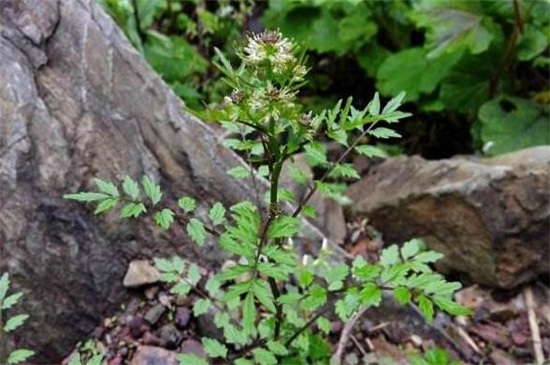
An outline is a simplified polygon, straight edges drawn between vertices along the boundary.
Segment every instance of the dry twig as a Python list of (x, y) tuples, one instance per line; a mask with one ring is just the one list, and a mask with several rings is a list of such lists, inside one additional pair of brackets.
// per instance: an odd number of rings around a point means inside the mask
[(528, 313), (528, 317), (529, 325), (532, 337), (533, 346), (535, 355), (535, 359), (538, 364), (544, 364), (544, 354), (542, 349), (542, 345), (539, 328), (535, 312), (535, 308), (531, 286), (524, 289), (524, 298)]
[(336, 363), (341, 363), (345, 347), (352, 330), (355, 324), (360, 317), (364, 314), (368, 307), (365, 307), (360, 310), (351, 318), (349, 320), (345, 325), (342, 331), (337, 347), (337, 349), (333, 357), (339, 361)]

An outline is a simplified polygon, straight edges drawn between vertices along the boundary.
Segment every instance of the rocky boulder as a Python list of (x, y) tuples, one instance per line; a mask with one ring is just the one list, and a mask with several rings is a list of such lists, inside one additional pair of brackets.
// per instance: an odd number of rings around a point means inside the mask
[(399, 243), (414, 237), (423, 238), (430, 247), (446, 255), (440, 266), (441, 270), (466, 274), (477, 283), (503, 288), (511, 288), (550, 271), (549, 263), (550, 189), (550, 146), (540, 146), (492, 158), (457, 158), (429, 162), (419, 157), (400, 157), (388, 160), (372, 168), (364, 178), (349, 188), (347, 194), (354, 202), (349, 211), (351, 215), (368, 217), (373, 225), (384, 234), (387, 243)]

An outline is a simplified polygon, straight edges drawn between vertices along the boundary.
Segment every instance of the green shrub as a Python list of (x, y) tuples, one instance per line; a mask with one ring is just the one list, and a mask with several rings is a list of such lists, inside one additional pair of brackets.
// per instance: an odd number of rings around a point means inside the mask
[[(174, 210), (165, 204), (160, 186), (146, 176), (139, 183), (127, 176), (119, 186), (96, 178), (97, 191), (68, 194), (65, 198), (94, 204), (96, 215), (120, 206), (120, 218), (150, 217), (161, 229), (168, 229), (176, 223), (184, 226), (191, 241), (201, 246), (210, 241), (209, 236), (216, 240), (220, 249), (235, 257), (235, 262), (203, 281), (197, 266), (178, 257), (154, 260), (165, 282), (172, 283), (172, 293), (186, 294), (193, 290), (202, 297), (193, 304), (194, 316), (204, 315), (211, 309), (215, 312), (214, 322), (223, 333), (224, 341), (203, 337), (202, 343), (210, 359), (223, 359), (224, 364), (328, 363), (331, 354), (327, 341), (331, 317), (336, 316), (345, 321), (362, 307), (381, 305), (384, 291), (390, 293), (402, 304), (416, 303), (428, 321), (432, 319), (436, 308), (454, 315), (466, 314), (467, 310), (452, 301), (453, 294), (461, 285), (456, 282), (448, 282), (428, 266), (443, 255), (426, 249), (420, 240), (411, 240), (400, 247), (393, 245), (382, 251), (379, 263), (371, 264), (359, 257), (351, 262), (336, 262), (325, 241), (316, 257), (298, 256), (292, 239), (300, 233), (300, 215), (314, 210), (307, 204), (315, 191), (344, 202), (342, 179), (351, 180), (359, 178), (359, 173), (344, 159), (353, 151), (370, 156), (379, 156), (380, 150), (363, 143), (369, 139), (383, 139), (400, 137), (389, 126), (410, 115), (398, 110), (405, 95), (401, 93), (383, 106), (377, 93), (364, 109), (356, 109), (350, 99), (318, 114), (306, 113), (296, 99), (307, 72), (297, 47), (274, 31), (249, 37), (247, 46), (238, 53), (243, 63), (236, 68), (218, 50), (219, 67), (232, 91), (223, 104), (209, 111), (232, 134), (240, 137), (226, 140), (228, 146), (244, 154), (257, 168), (236, 167), (227, 172), (236, 178), (255, 179), (262, 175), (270, 182), (266, 206), (244, 201), (227, 208), (217, 202), (209, 208), (207, 218), (198, 214), (200, 202), (187, 195), (177, 201), (178, 209)], [(280, 176), (283, 164), (299, 153), (304, 153), (311, 164), (325, 173), (308, 187), (310, 192), (289, 211), (283, 203), (297, 199), (280, 187)], [(336, 161), (329, 160), (320, 138), (332, 140), (346, 149)], [(191, 354), (180, 355), (181, 364), (208, 364), (205, 360)], [(302, 171), (296, 169), (291, 173), (298, 183), (308, 184)]]

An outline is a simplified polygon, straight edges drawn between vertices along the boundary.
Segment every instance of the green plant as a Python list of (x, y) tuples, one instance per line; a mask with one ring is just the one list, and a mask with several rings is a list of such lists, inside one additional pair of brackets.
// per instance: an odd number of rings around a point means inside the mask
[[(454, 302), (451, 297), (461, 284), (447, 281), (428, 266), (443, 255), (426, 249), (420, 240), (411, 240), (400, 247), (393, 245), (382, 251), (379, 264), (370, 264), (360, 257), (351, 262), (337, 262), (325, 241), (315, 258), (309, 255), (298, 257), (292, 239), (300, 233), (299, 214), (310, 214), (315, 210), (307, 204), (315, 191), (345, 203), (343, 180), (355, 180), (360, 176), (345, 158), (353, 151), (369, 156), (378, 156), (381, 151), (364, 143), (369, 140), (399, 137), (396, 132), (380, 123), (392, 124), (410, 115), (398, 110), (404, 97), (403, 92), (382, 106), (377, 93), (364, 109), (355, 109), (350, 99), (318, 114), (305, 113), (296, 98), (307, 71), (296, 46), (276, 32), (266, 32), (250, 37), (245, 49), (238, 54), (243, 63), (236, 69), (218, 50), (219, 68), (225, 75), (225, 81), (233, 90), (224, 103), (207, 112), (236, 137), (225, 140), (228, 146), (244, 154), (258, 168), (238, 166), (229, 170), (229, 174), (240, 179), (264, 177), (269, 181), (266, 204), (243, 201), (227, 209), (220, 203), (213, 204), (203, 216), (196, 200), (186, 195), (177, 201), (177, 208), (164, 200), (160, 186), (145, 176), (139, 184), (128, 176), (122, 182), (122, 194), (113, 182), (95, 179), (98, 191), (67, 194), (64, 198), (96, 204), (95, 213), (100, 214), (121, 205), (121, 218), (134, 218), (147, 215), (161, 228), (168, 229), (176, 222), (184, 226), (190, 239), (201, 246), (209, 242), (208, 235), (217, 240), (220, 248), (237, 259), (204, 281), (198, 267), (178, 257), (155, 260), (164, 281), (172, 283), (172, 293), (185, 294), (193, 290), (201, 297), (193, 306), (194, 315), (199, 316), (210, 310), (215, 312), (214, 323), (222, 332), (222, 338), (203, 338), (202, 343), (210, 359), (240, 365), (249, 364), (306, 363), (327, 364), (331, 355), (327, 339), (332, 315), (347, 321), (361, 307), (381, 305), (384, 291), (392, 294), (401, 304), (416, 303), (428, 321), (433, 318), (435, 308), (454, 314), (467, 314), (467, 310)], [(291, 208), (284, 203), (295, 200), (292, 193), (280, 188), (280, 175), (284, 164), (298, 153), (304, 153), (311, 164), (323, 174), (309, 186), (309, 192)], [(345, 152), (335, 161), (330, 161), (321, 139), (327, 139), (344, 146)], [(191, 354), (182, 354), (180, 364), (208, 364), (205, 360)], [(302, 171), (294, 168), (291, 173), (298, 183), (308, 184)]]
[(81, 358), (80, 352), (76, 352), (70, 359), (68, 363), (68, 365), (101, 365), (103, 360), (104, 356), (103, 354), (98, 354), (91, 356), (87, 362), (83, 362)]
[(9, 316), (6, 312), (19, 302), (24, 293), (19, 292), (7, 295), (10, 285), (9, 273), (4, 273), (0, 278), (0, 363), (14, 364), (22, 362), (26, 360), (34, 354), (34, 351), (22, 348), (16, 349), (8, 353), (8, 342), (7, 335), (21, 326), (30, 317), (26, 314), (20, 314)]
[(425, 352), (424, 356), (414, 355), (409, 355), (408, 359), (411, 365), (460, 365), (461, 363), (455, 360), (451, 360), (449, 353), (445, 349), (439, 348), (434, 348)]
[[(365, 72), (365, 79), (360, 80), (362, 88), (375, 86), (384, 96), (396, 96), (403, 90), (407, 90), (406, 102), (414, 103), (423, 124), (435, 118), (440, 119), (442, 129), (457, 120), (469, 127), (477, 150), (491, 156), (535, 145), (550, 144), (548, 96), (548, 65), (549, 59), (550, 5), (547, 1), (527, 0), (479, 1), (461, 0), (369, 1), (271, 0), (263, 22), (269, 27), (279, 27), (283, 33), (306, 45), (315, 59), (327, 63), (327, 55), (340, 60), (353, 59)], [(324, 77), (314, 94), (319, 94), (336, 82), (343, 71), (332, 77)]]

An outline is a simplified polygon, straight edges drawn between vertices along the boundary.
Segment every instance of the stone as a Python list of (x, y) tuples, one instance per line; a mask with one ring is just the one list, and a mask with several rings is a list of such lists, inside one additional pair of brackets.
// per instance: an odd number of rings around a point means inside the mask
[(386, 244), (401, 243), (414, 237), (423, 238), (429, 247), (446, 255), (437, 266), (442, 272), (452, 272), (469, 276), (474, 282), (494, 287), (509, 289), (549, 272), (550, 196), (549, 174), (550, 168), (550, 146), (540, 146), (492, 158), (460, 157), (436, 161), (428, 161), (418, 157), (404, 157), (392, 158), (370, 169), (366, 176), (347, 190), (347, 195), (354, 203), (349, 208), (350, 217), (367, 216), (374, 227), (383, 233)]
[(186, 340), (182, 343), (180, 353), (185, 354), (193, 354), (198, 356), (202, 358), (206, 358), (207, 355), (201, 343), (197, 341), (192, 339), (187, 339), (189, 340)]
[(164, 349), (159, 347), (151, 346), (139, 346), (136, 351), (130, 362), (130, 365), (177, 365), (178, 363), (175, 352)]
[(157, 304), (151, 308), (147, 311), (144, 317), (145, 320), (152, 325), (156, 324), (165, 312), (166, 311), (166, 307), (165, 306), (161, 304)]
[(175, 320), (176, 324), (180, 329), (184, 329), (188, 325), (190, 318), (190, 312), (188, 308), (186, 307), (178, 307), (176, 311), (176, 315)]
[[(191, 195), (206, 206), (218, 201), (228, 206), (251, 197), (252, 182), (227, 178), (226, 169), (245, 165), (244, 161), (226, 147), (210, 127), (184, 110), (184, 104), (146, 63), (113, 22), (93, 0), (0, 0), (0, 270), (12, 274), (14, 289), (26, 293), (17, 310), (32, 315), (17, 336), (18, 345), (38, 352), (32, 359), (38, 363), (58, 363), (97, 326), (102, 317), (112, 315), (130, 295), (122, 283), (129, 262), (135, 258), (179, 255), (206, 267), (218, 267), (225, 258), (210, 239), (202, 248), (193, 243), (179, 230), (161, 231), (145, 220), (120, 220), (117, 214), (94, 216), (89, 206), (63, 200), (63, 194), (94, 189), (93, 177), (116, 181), (126, 175), (138, 180), (145, 174), (161, 184), (166, 201), (176, 201), (181, 195)], [(305, 221), (303, 235), (318, 243), (323, 234)], [(267, 184), (260, 179), (256, 184), (262, 197)]]
[(158, 335), (163, 342), (165, 347), (168, 349), (175, 350), (179, 345), (183, 339), (182, 333), (176, 328), (174, 324), (170, 323), (161, 327), (159, 331), (158, 330)]
[(153, 284), (159, 282), (160, 278), (160, 272), (146, 260), (133, 260), (130, 264), (123, 280), (123, 286), (130, 288), (134, 288), (149, 284)]

